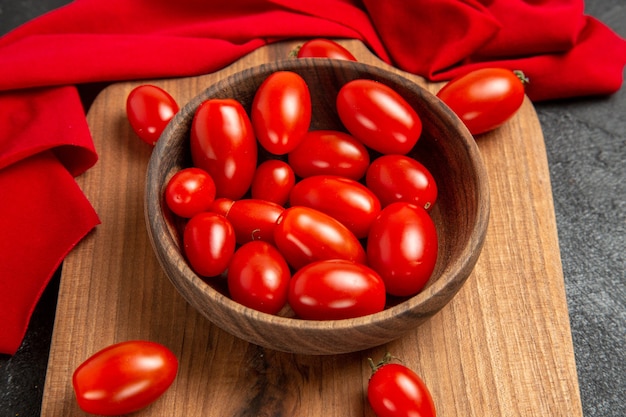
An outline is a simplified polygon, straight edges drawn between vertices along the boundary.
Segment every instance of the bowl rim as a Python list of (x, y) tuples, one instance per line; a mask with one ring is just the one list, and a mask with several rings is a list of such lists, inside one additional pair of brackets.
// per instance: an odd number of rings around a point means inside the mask
[[(368, 63), (320, 58), (301, 58), (280, 60), (249, 67), (219, 79), (196, 95), (183, 106), (168, 125), (154, 148), (148, 164), (145, 192), (144, 214), (150, 240), (159, 261), (166, 272), (172, 265), (176, 266), (185, 280), (219, 306), (242, 315), (248, 320), (292, 330), (295, 326), (303, 330), (324, 332), (333, 330), (368, 328), (375, 324), (383, 326), (394, 320), (400, 315), (416, 315), (412, 311), (439, 298), (444, 299), (444, 294), (451, 290), (456, 293), (472, 272), (478, 257), (471, 257), (472, 253), (480, 253), (485, 240), (490, 212), (490, 195), (487, 172), (478, 147), (473, 137), (453, 111), (432, 93), (416, 82), (395, 72)], [(310, 66), (355, 69), (401, 84), (410, 85), (410, 89), (418, 91), (434, 112), (441, 122), (456, 125), (476, 176), (476, 197), (479, 201), (473, 222), (485, 225), (484, 229), (474, 228), (460, 252), (464, 256), (460, 256), (446, 264), (439, 278), (415, 295), (380, 312), (360, 317), (346, 319), (321, 321), (279, 316), (261, 312), (238, 303), (209, 285), (191, 269), (184, 258), (174, 237), (169, 233), (158, 233), (158, 227), (166, 231), (170, 229), (163, 213), (162, 185), (155, 181), (151, 182), (150, 172), (158, 172), (162, 160), (161, 156), (171, 143), (167, 138), (195, 111), (199, 104), (221, 89), (234, 79), (242, 79), (249, 75), (268, 74), (280, 70), (296, 70), (306, 68)], [(157, 238), (177, 256), (167, 266), (162, 259), (168, 255), (154, 243)], [(171, 282), (179, 289), (181, 285), (166, 273)], [(436, 307), (431, 315), (442, 308), (447, 301)]]

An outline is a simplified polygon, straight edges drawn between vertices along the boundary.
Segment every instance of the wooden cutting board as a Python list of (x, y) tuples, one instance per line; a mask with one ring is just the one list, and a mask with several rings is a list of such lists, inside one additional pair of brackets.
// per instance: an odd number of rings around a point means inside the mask
[[(72, 370), (93, 353), (112, 343), (132, 339), (148, 339), (167, 345), (180, 359), (178, 378), (164, 396), (136, 416), (309, 416), (374, 416), (365, 394), (370, 371), (366, 358), (379, 358), (388, 350), (423, 377), (433, 394), (439, 417), (552, 416), (582, 416), (546, 154), (541, 129), (532, 104), (527, 99), (516, 116), (504, 126), (477, 139), (489, 174), (492, 207), (487, 239), (476, 268), (459, 294), (436, 316), (401, 339), (375, 349), (350, 354), (329, 356), (303, 356), (270, 351), (237, 339), (208, 322), (182, 299), (162, 272), (149, 243), (143, 213), (144, 178), (151, 149), (134, 135), (125, 116), (125, 99), (131, 89), (144, 82), (114, 83), (96, 98), (87, 117), (100, 158), (98, 164), (77, 180), (103, 221), (64, 261), (41, 415), (51, 417), (84, 415), (76, 404), (71, 385)], [(219, 72), (199, 77), (153, 81), (170, 92), (181, 105), (217, 80), (252, 65), (285, 58), (297, 42), (286, 42), (262, 48)], [(343, 42), (360, 61), (394, 70), (436, 92), (441, 87), (387, 66), (355, 40)]]

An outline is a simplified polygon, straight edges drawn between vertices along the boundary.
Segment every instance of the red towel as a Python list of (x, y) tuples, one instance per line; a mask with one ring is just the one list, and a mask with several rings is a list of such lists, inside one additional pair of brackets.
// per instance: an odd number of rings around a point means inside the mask
[(193, 0), (79, 0), (25, 24), (0, 39), (0, 321), (0, 352), (12, 354), (19, 347), (32, 311), (44, 287), (69, 250), (100, 221), (72, 177), (89, 169), (97, 160), (75, 84), (93, 82), (196, 75), (215, 71), (262, 45), (288, 38), (323, 37), (360, 39), (385, 62), (436, 81), (445, 80), (464, 71), (483, 66), (500, 66), (523, 70), (531, 80), (527, 95), (534, 100), (614, 93), (620, 88), (626, 59), (626, 42), (597, 20), (583, 14), (583, 0), (301, 0), (230, 0), (226, 2)]

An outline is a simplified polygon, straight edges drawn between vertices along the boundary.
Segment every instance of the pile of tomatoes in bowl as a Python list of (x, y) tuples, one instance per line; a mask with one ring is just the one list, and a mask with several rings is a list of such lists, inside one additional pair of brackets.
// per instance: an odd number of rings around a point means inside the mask
[(245, 306), (270, 314), (277, 314), (288, 305), (299, 319), (332, 320), (358, 317), (379, 312), (385, 308), (387, 296), (406, 297), (417, 294), (426, 284), (434, 269), (438, 250), (437, 230), (428, 212), (436, 203), (437, 185), (432, 175), (424, 165), (405, 154), (413, 149), (421, 135), (422, 123), (419, 115), (398, 93), (383, 83), (368, 79), (355, 79), (342, 86), (335, 97), (337, 114), (344, 129), (311, 129), (312, 109), (310, 87), (297, 72), (282, 70), (271, 73), (256, 90), (249, 111), (236, 98), (213, 98), (205, 100), (195, 110), (188, 139), (192, 166), (181, 169), (168, 180), (164, 193), (166, 205), (176, 215), (186, 219), (182, 233), (184, 254), (192, 269), (207, 280), (226, 280), (229, 297)]
[(489, 209), (488, 182), (480, 154), (470, 133), (443, 103), (419, 85), (389, 71), (362, 63), (335, 60), (291, 59), (260, 65), (216, 81), (182, 107), (166, 128), (153, 149), (146, 177), (145, 211), (150, 241), (165, 273), (183, 298), (217, 326), (249, 342), (283, 351), (310, 354), (325, 354), (355, 351), (393, 340), (429, 318), (449, 302), (470, 274), (484, 242)]

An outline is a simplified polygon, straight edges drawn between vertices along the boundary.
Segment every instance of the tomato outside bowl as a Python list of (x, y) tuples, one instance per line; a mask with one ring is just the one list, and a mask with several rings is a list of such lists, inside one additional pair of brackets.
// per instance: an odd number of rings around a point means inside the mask
[[(321, 355), (355, 352), (378, 346), (401, 337), (427, 320), (443, 308), (458, 292), (471, 273), (478, 259), (486, 234), (490, 208), (489, 191), (486, 171), (474, 139), (456, 115), (435, 96), (411, 80), (381, 68), (358, 62), (305, 58), (279, 61), (250, 68), (225, 78), (210, 86), (180, 109), (162, 134), (153, 151), (147, 171), (145, 202), (145, 215), (150, 240), (156, 255), (166, 275), (185, 300), (215, 325), (245, 341), (278, 351), (300, 354)], [(219, 279), (203, 279), (191, 269), (183, 254), (182, 233), (185, 223), (168, 209), (164, 199), (164, 190), (169, 179), (181, 169), (191, 165), (189, 140), (191, 124), (195, 110), (203, 101), (212, 98), (235, 98), (249, 111), (257, 88), (273, 72), (283, 70), (296, 72), (306, 80), (311, 93), (313, 113), (310, 130), (332, 129), (344, 130), (336, 112), (335, 99), (340, 87), (351, 80), (362, 78), (379, 81), (391, 87), (412, 105), (422, 120), (423, 132), (415, 147), (408, 154), (426, 166), (436, 179), (439, 191), (438, 200), (430, 212), (437, 228), (439, 249), (435, 270), (425, 287), (416, 295), (402, 299), (389, 298), (385, 311), (353, 319), (315, 321), (296, 318), (288, 306), (277, 315), (263, 313), (241, 305), (228, 297), (226, 285)]]

